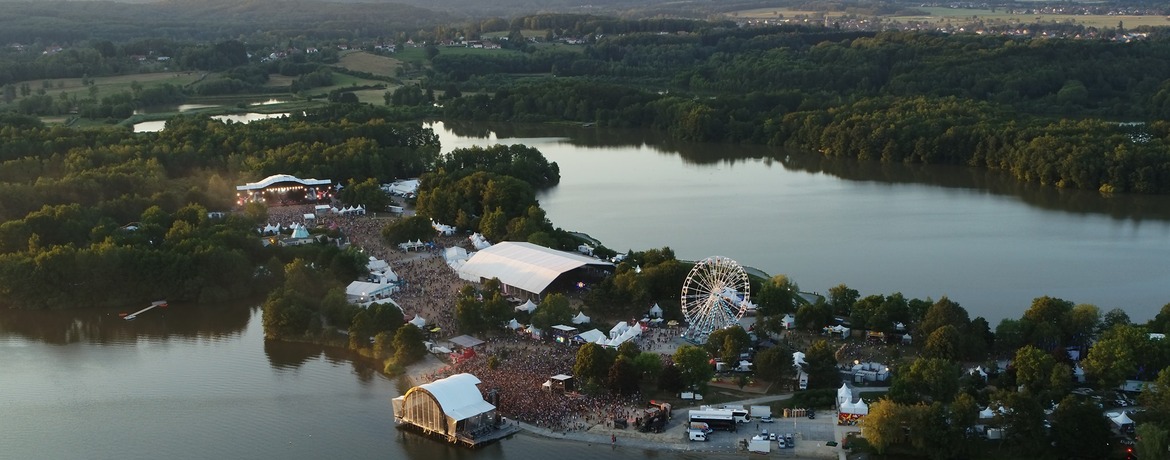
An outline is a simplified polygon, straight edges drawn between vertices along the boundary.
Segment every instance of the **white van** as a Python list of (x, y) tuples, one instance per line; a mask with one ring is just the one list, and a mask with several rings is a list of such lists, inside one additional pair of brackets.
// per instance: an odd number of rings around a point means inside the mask
[(692, 441), (700, 441), (704, 442), (707, 441), (707, 435), (701, 431), (697, 430), (688, 430), (689, 440)]

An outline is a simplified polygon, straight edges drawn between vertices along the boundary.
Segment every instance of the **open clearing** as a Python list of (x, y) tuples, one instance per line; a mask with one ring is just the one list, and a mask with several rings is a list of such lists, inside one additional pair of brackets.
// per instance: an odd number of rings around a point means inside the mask
[(845, 12), (829, 12), (805, 10), (796, 10), (785, 8), (755, 8), (757, 9), (742, 10), (728, 14), (740, 19), (782, 19), (805, 18), (812, 18), (835, 17), (844, 16)]
[[(95, 96), (99, 99), (116, 93), (132, 91), (132, 83), (137, 82), (145, 87), (170, 84), (182, 87), (198, 80), (205, 73), (193, 71), (164, 72), (137, 74), (93, 78), (94, 83), (92, 86), (96, 88)], [(18, 87), (23, 84), (28, 84), (34, 93), (38, 90), (43, 88), (47, 94), (56, 96), (62, 93), (82, 99), (88, 98), (90, 94), (90, 86), (82, 85), (81, 78), (63, 78), (61, 79), (35, 80), (16, 83), (14, 85)]]
[[(1132, 28), (1143, 26), (1170, 26), (1170, 17), (1157, 16), (1109, 15), (1032, 14), (1017, 14), (1003, 10), (951, 8), (947, 7), (918, 7), (914, 9), (930, 13), (926, 15), (900, 16), (882, 16), (883, 19), (898, 21), (932, 22), (942, 24), (965, 25), (981, 21), (995, 21), (1026, 24), (1037, 23), (1068, 23), (1100, 28), (1115, 28), (1120, 21), (1125, 28)], [(778, 8), (755, 8), (727, 14), (740, 19), (782, 19), (835, 17), (844, 16), (845, 12), (832, 12)]]
[(339, 66), (351, 70), (389, 77), (395, 76), (398, 68), (402, 65), (400, 60), (389, 57), (381, 56), (361, 51), (355, 51), (344, 54), (340, 59)]
[(957, 24), (968, 24), (978, 21), (998, 21), (1027, 24), (1034, 23), (1069, 23), (1101, 28), (1116, 28), (1119, 22), (1126, 28), (1132, 28), (1142, 26), (1165, 26), (1170, 25), (1170, 19), (1163, 16), (1103, 15), (1034, 14), (1014, 14), (998, 9), (994, 12), (989, 9), (958, 9), (943, 7), (924, 7), (919, 9), (931, 14), (927, 16), (904, 16), (892, 17), (888, 19), (903, 21), (926, 21)]

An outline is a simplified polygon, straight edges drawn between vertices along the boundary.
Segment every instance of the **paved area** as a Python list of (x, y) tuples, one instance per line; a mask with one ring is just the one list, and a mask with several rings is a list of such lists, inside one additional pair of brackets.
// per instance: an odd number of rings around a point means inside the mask
[[(736, 432), (716, 431), (709, 435), (707, 442), (691, 442), (687, 439), (686, 430), (687, 410), (697, 407), (674, 408), (674, 416), (662, 433), (641, 433), (634, 429), (618, 429), (597, 425), (586, 431), (570, 432), (558, 432), (520, 422), (519, 426), (530, 433), (550, 438), (602, 444), (609, 443), (616, 437), (616, 445), (634, 446), (647, 449), (720, 453), (726, 454), (742, 452), (743, 443), (762, 430), (779, 433), (793, 433), (795, 440), (796, 448), (779, 449), (774, 441), (769, 458), (843, 458), (845, 452), (838, 448), (825, 446), (826, 442), (841, 439), (847, 431), (856, 431), (857, 427), (838, 427), (835, 423), (835, 414), (827, 413), (815, 419), (801, 418), (778, 418), (772, 424), (752, 422), (739, 425)], [(764, 404), (791, 398), (790, 394), (765, 396), (726, 403), (748, 406)]]

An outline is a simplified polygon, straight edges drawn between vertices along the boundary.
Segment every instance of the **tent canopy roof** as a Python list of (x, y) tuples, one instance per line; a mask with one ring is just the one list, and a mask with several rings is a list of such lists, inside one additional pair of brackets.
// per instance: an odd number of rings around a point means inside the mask
[(441, 380), (418, 386), (433, 396), (438, 403), (444, 414), (456, 420), (463, 420), (495, 409), (495, 407), (483, 399), (477, 386), (481, 381), (472, 374), (463, 373), (454, 375)]
[(556, 250), (525, 242), (502, 242), (479, 251), (461, 268), (461, 277), (465, 279), (476, 278), (498, 278), (502, 283), (519, 288), (532, 293), (541, 293), (561, 274), (583, 266), (590, 265), (602, 267), (614, 267), (611, 263), (572, 253)]
[(317, 186), (328, 185), (332, 182), (326, 178), (326, 180), (310, 179), (301, 179), (291, 175), (283, 174), (276, 174), (268, 177), (257, 182), (248, 183), (244, 185), (236, 187), (238, 191), (257, 190), (261, 190), (278, 183), (290, 182), (308, 186)]
[(467, 348), (471, 348), (485, 343), (484, 341), (468, 335), (461, 335), (456, 337), (449, 339), (449, 343), (450, 342), (461, 347)]

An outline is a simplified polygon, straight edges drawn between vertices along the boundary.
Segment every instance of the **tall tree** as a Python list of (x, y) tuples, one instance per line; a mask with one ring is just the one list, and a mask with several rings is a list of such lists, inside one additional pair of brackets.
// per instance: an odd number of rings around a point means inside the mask
[(828, 303), (831, 307), (834, 314), (845, 316), (849, 316), (854, 305), (860, 297), (860, 293), (857, 290), (849, 288), (846, 284), (840, 284), (828, 289)]
[(612, 359), (606, 350), (602, 346), (592, 343), (587, 343), (578, 348), (575, 364), (573, 369), (576, 376), (583, 381), (592, 384), (601, 384), (607, 381), (608, 373), (612, 363)]
[(1082, 364), (1087, 376), (1095, 380), (1100, 388), (1114, 388), (1138, 371), (1138, 358), (1136, 354), (1141, 347), (1143, 342), (1148, 340), (1147, 336), (1139, 329), (1128, 325), (1118, 325), (1106, 331), (1103, 335), (1090, 349)]
[(869, 405), (869, 413), (859, 421), (863, 436), (879, 455), (884, 455), (890, 446), (900, 443), (903, 438), (904, 407), (888, 399), (883, 398)]
[(794, 374), (793, 359), (791, 353), (787, 350), (781, 347), (771, 347), (760, 352), (756, 355), (753, 367), (756, 377), (771, 382), (781, 382), (791, 378)]
[(1052, 356), (1030, 345), (1018, 349), (1012, 362), (1016, 375), (1016, 383), (1023, 386), (1033, 395), (1038, 395), (1047, 388), (1053, 368), (1056, 363)]
[(958, 330), (952, 325), (949, 324), (937, 329), (928, 336), (923, 352), (923, 356), (930, 358), (955, 359), (959, 358), (959, 353), (960, 343), (962, 339)]
[(682, 381), (686, 387), (693, 388), (705, 392), (708, 382), (714, 375), (714, 368), (710, 365), (708, 353), (699, 347), (684, 345), (677, 349), (673, 355), (674, 365), (678, 368)]
[(1140, 458), (1165, 460), (1170, 449), (1170, 432), (1165, 427), (1152, 423), (1144, 423), (1137, 426), (1136, 431), (1137, 438), (1136, 449), (1136, 455)]
[(1111, 434), (1110, 423), (1096, 405), (1070, 395), (1062, 400), (1054, 412), (1051, 431), (1056, 450), (1061, 458), (1105, 458), (1110, 454), (1109, 441)]
[(619, 355), (610, 368), (607, 377), (608, 385), (611, 392), (620, 395), (631, 395), (638, 392), (639, 382), (639, 373), (631, 360), (624, 356)]
[(837, 388), (840, 384), (840, 375), (837, 368), (838, 364), (834, 352), (827, 341), (819, 340), (811, 345), (806, 352), (804, 370), (809, 376), (809, 389), (826, 388)]
[(400, 326), (394, 335), (393, 342), (393, 346), (395, 350), (394, 359), (395, 364), (401, 366), (405, 366), (418, 361), (425, 357), (427, 350), (423, 342), (424, 336), (421, 330), (412, 324), (407, 323)]
[(658, 353), (650, 352), (640, 352), (634, 359), (635, 368), (639, 371), (642, 376), (651, 379), (656, 379), (661, 373), (663, 368), (662, 359)]
[(546, 296), (538, 306), (532, 317), (532, 323), (538, 328), (543, 330), (549, 328), (554, 325), (561, 325), (568, 324), (571, 320), (573, 316), (568, 298), (559, 293), (555, 293)]

